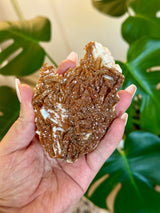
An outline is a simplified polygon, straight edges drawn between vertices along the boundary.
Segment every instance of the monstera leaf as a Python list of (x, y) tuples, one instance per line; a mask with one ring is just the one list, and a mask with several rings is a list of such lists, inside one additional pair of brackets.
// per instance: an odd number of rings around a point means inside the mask
[(155, 16), (156, 13), (159, 9), (160, 11), (160, 1), (158, 0), (147, 0), (149, 1), (143, 0), (92, 0), (92, 3), (94, 7), (103, 13), (113, 16), (120, 16), (124, 14), (128, 11), (129, 8), (132, 8), (136, 14), (139, 14), (152, 17)]
[(134, 9), (136, 12), (135, 16), (130, 16), (126, 19), (122, 25), (122, 30), (121, 28), (123, 38), (130, 44), (138, 39), (145, 36), (146, 37), (160, 39), (160, 18), (157, 17), (157, 13), (159, 12), (160, 8), (160, 1), (155, 0), (149, 1), (144, 1), (140, 0), (142, 1), (134, 1), (132, 7), (133, 5)]
[[(145, 130), (149, 131), (156, 134), (160, 134), (160, 115), (159, 111), (160, 107), (160, 92), (157, 86), (160, 81), (160, 70), (154, 71), (150, 71), (159, 67), (156, 66), (160, 66), (160, 62), (159, 58), (160, 52), (160, 40), (150, 40), (142, 38), (131, 45), (129, 49), (127, 59), (127, 63), (123, 65), (122, 69), (123, 69), (125, 77), (125, 81), (122, 88), (124, 88), (133, 83), (137, 86), (137, 94), (140, 94), (141, 98), (140, 115), (140, 127)], [(122, 62), (120, 65), (122, 66)]]
[(160, 10), (160, 1), (158, 0), (148, 0), (150, 1), (142, 0), (130, 0), (129, 3), (130, 1), (130, 6), (134, 11), (137, 14), (142, 15), (148, 17), (155, 17), (157, 12)]
[(17, 96), (15, 90), (9, 87), (3, 86), (1, 87), (0, 88), (0, 140), (1, 140), (8, 130), (13, 123), (17, 118), (19, 113), (19, 102), (17, 98)]
[[(119, 188), (114, 201), (114, 213), (160, 213), (160, 207), (159, 203), (160, 199), (160, 193), (155, 190), (155, 186), (160, 185), (160, 171), (159, 167), (160, 163), (160, 138), (150, 133), (144, 132), (132, 132), (126, 139), (124, 145), (124, 149), (120, 151), (120, 152), (116, 150), (113, 155), (109, 158), (103, 166), (100, 171), (97, 175), (92, 184), (96, 185), (95, 186), (94, 191), (89, 189), (86, 196), (97, 205), (102, 208), (108, 208), (106, 204), (106, 199), (115, 187), (119, 185), (118, 189)], [(108, 174), (108, 178), (100, 179), (106, 174)], [(94, 183), (101, 179), (99, 184), (94, 184)]]
[(44, 49), (40, 46), (39, 41), (50, 41), (50, 23), (48, 19), (43, 17), (38, 17), (34, 19), (16, 22), (0, 21), (0, 43), (9, 41), (9, 46), (0, 52), (0, 73), (4, 75), (12, 75), (21, 76), (28, 75), (34, 72), (42, 66), (44, 60), (45, 54)]
[(128, 5), (129, 0), (92, 0), (92, 2), (93, 6), (97, 8), (97, 9), (103, 13), (113, 16), (117, 16), (117, 17), (122, 15), (127, 11)]
[(122, 25), (122, 35), (125, 40), (130, 44), (139, 39), (142, 37), (146, 37), (146, 36), (150, 38), (156, 39), (160, 39), (160, 19), (158, 18), (141, 17), (135, 16), (131, 16), (127, 18)]

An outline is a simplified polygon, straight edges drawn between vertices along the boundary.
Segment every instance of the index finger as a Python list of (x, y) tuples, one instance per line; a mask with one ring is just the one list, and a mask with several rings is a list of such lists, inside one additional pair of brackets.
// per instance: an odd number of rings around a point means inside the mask
[(64, 74), (70, 67), (75, 68), (77, 63), (78, 58), (77, 53), (73, 52), (71, 52), (67, 58), (60, 63), (56, 71), (56, 73), (60, 74)]

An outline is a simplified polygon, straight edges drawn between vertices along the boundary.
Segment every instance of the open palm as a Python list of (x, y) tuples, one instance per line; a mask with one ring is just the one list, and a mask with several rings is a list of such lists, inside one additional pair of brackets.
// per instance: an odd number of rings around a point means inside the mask
[[(120, 100), (116, 107), (117, 111), (117, 117), (113, 122), (104, 138), (96, 150), (82, 157), (77, 161), (71, 164), (60, 160), (52, 159), (48, 157), (35, 134), (34, 113), (31, 102), (33, 94), (31, 88), (26, 85), (19, 84), (19, 87), (21, 99), (21, 109), (20, 116), (6, 135), (0, 144), (0, 212), (36, 212), (34, 213), (49, 212), (61, 213), (70, 212), (78, 200), (83, 196), (89, 185), (104, 162), (112, 153), (121, 139), (124, 131), (126, 116), (124, 113), (130, 104), (133, 94), (135, 90), (135, 86), (130, 86), (127, 90), (119, 92)], [(65, 69), (67, 64), (68, 67), (73, 65), (66, 60), (61, 69)], [(119, 116), (123, 114), (123, 118)]]

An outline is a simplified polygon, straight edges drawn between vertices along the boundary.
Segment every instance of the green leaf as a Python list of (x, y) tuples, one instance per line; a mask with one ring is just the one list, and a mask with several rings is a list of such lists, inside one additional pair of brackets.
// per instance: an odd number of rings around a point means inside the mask
[(128, 115), (128, 119), (125, 129), (125, 135), (127, 135), (132, 132), (138, 130), (140, 130), (140, 120), (139, 122), (140, 114), (141, 99), (138, 95), (134, 97), (130, 106), (127, 111)]
[(157, 12), (160, 10), (160, 1), (158, 0), (133, 0), (135, 1), (130, 1), (130, 5), (136, 14), (142, 14), (143, 16), (150, 17), (155, 17)]
[(116, 16), (117, 17), (122, 15), (127, 11), (128, 5), (129, 0), (92, 0), (92, 2), (93, 6), (101, 12), (112, 16)]
[(155, 186), (160, 184), (160, 171), (159, 167), (160, 163), (160, 138), (150, 133), (137, 131), (130, 134), (126, 139), (124, 144), (124, 148), (120, 153), (116, 150), (110, 158), (106, 162), (92, 183), (94, 186), (96, 182), (101, 179), (104, 175), (109, 174), (108, 178), (105, 179), (96, 187), (92, 193), (90, 193), (90, 187), (87, 193), (87, 197), (93, 202), (97, 205), (102, 208), (107, 208), (106, 203), (106, 199), (108, 196), (117, 185), (120, 184), (120, 187), (116, 195), (114, 203), (114, 213), (136, 213), (140, 212), (151, 213), (160, 213), (160, 207), (159, 203), (160, 197), (160, 193), (155, 190)]
[(121, 16), (127, 12), (129, 8), (132, 8), (135, 13), (135, 14), (139, 14), (143, 15), (147, 17), (155, 17), (157, 12), (160, 10), (160, 1), (158, 0), (119, 0), (92, 0), (92, 2), (93, 6), (101, 12), (112, 16), (117, 16), (115, 17)]
[[(150, 40), (142, 38), (131, 45), (128, 52), (128, 58), (127, 63), (123, 65), (122, 69), (124, 70), (125, 80), (124, 85), (123, 83), (123, 88), (125, 88), (133, 82), (137, 87), (137, 94), (141, 95), (140, 118), (140, 128), (151, 132), (156, 134), (160, 134), (160, 115), (159, 111), (160, 107), (160, 91), (156, 87), (160, 80), (160, 70), (147, 72), (149, 69), (154, 68), (160, 65), (159, 55), (160, 55), (160, 40)], [(120, 65), (122, 66), (122, 62)]]
[(135, 17), (131, 16), (127, 18), (122, 25), (122, 27), (121, 29), (123, 38), (130, 44), (139, 39), (142, 37), (148, 37), (154, 39), (160, 39), (160, 19), (158, 18), (151, 18), (143, 16), (142, 17), (134, 16)]
[(20, 107), (15, 90), (9, 87), (5, 86), (1, 86), (0, 89), (0, 140), (2, 139), (7, 132), (10, 127), (17, 118), (19, 114), (19, 109)]
[[(45, 53), (44, 49), (40, 46), (39, 41), (50, 41), (50, 23), (48, 19), (43, 17), (38, 17), (34, 19), (16, 22), (12, 22), (2, 21), (0, 23), (0, 43), (7, 41), (12, 41), (12, 43), (5, 49), (0, 52), (0, 73), (4, 75), (12, 75), (21, 76), (28, 75), (38, 70), (42, 65), (45, 57)], [(4, 65), (6, 61), (8, 64)]]

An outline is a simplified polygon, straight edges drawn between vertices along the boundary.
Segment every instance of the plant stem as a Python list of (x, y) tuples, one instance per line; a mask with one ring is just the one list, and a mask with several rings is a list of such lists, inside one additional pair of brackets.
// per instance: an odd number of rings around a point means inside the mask
[(56, 64), (56, 63), (46, 51), (45, 52), (45, 53), (49, 60), (53, 63), (56, 68), (59, 66)]
[(24, 20), (24, 17), (22, 13), (18, 3), (17, 0), (11, 0), (12, 6), (14, 7), (15, 11), (16, 12), (19, 19), (20, 20)]

